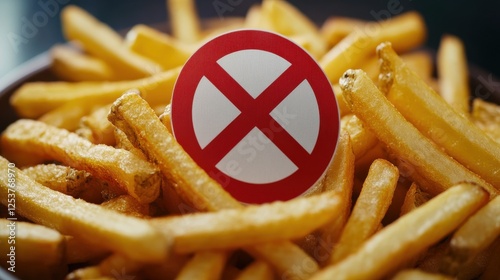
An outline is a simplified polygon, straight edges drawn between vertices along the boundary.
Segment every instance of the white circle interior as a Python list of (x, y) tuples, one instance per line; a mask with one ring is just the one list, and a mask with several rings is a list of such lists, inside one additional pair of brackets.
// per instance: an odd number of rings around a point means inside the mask
[[(216, 165), (219, 170), (228, 176), (247, 183), (262, 184), (277, 182), (293, 174), (299, 168), (271, 140), (274, 132), (272, 128), (264, 132), (254, 126)], [(311, 155), (318, 138), (320, 121), (318, 104), (313, 89), (305, 78), (271, 111), (270, 116), (278, 123)], [(248, 49), (231, 53), (219, 59), (217, 63), (255, 99), (281, 75), (290, 67), (291, 63), (276, 54), (262, 50)], [(200, 80), (195, 91), (192, 110), (192, 117), (195, 135), (202, 150), (223, 131), (242, 112), (210, 81), (204, 75)]]

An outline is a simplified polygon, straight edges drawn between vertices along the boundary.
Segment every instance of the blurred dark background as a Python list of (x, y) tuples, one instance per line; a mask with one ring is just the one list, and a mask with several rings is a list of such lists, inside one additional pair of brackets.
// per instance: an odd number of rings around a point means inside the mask
[[(446, 33), (457, 35), (464, 40), (469, 61), (485, 70), (489, 74), (500, 77), (500, 62), (498, 53), (500, 49), (500, 1), (489, 0), (477, 1), (450, 1), (398, 0), (319, 1), (307, 0), (289, 0), (317, 23), (321, 25), (328, 16), (336, 15), (357, 17), (367, 20), (377, 20), (377, 17), (385, 17), (391, 6), (405, 11), (416, 10), (422, 13), (428, 26), (429, 34), (426, 46), (436, 50), (441, 36)], [(47, 50), (55, 43), (64, 41), (60, 26), (60, 9), (64, 6), (70, 4), (81, 6), (115, 29), (123, 30), (137, 23), (154, 24), (167, 22), (167, 17), (165, 0), (149, 0), (145, 1), (131, 0), (0, 0), (0, 79), (12, 71), (25, 61)], [(200, 16), (205, 18), (221, 16), (221, 20), (227, 17), (244, 16), (251, 5), (260, 2), (259, 0), (196, 0)], [(27, 33), (24, 26), (37, 23), (35, 32)], [(222, 4), (231, 6), (221, 14), (215, 6)]]

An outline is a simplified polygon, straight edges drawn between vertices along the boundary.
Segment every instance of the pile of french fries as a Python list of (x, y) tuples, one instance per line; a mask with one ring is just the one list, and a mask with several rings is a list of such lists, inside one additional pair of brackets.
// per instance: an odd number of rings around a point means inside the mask
[[(15, 275), (21, 279), (401, 279), (499, 279), (500, 268), (500, 106), (471, 97), (467, 81), (467, 66), (463, 42), (451, 35), (443, 37), (437, 56), (437, 79), (433, 72), (434, 63), (430, 54), (418, 49), (425, 40), (427, 30), (422, 17), (416, 12), (407, 12), (382, 22), (367, 22), (350, 18), (332, 17), (319, 28), (301, 12), (285, 1), (266, 0), (250, 9), (246, 17), (213, 22), (199, 20), (193, 1), (169, 0), (167, 4), (172, 32), (168, 35), (144, 25), (133, 26), (125, 38), (80, 8), (68, 5), (61, 13), (64, 34), (71, 43), (52, 48), (53, 70), (62, 81), (26, 83), (13, 94), (11, 101), (20, 118), (1, 134), (0, 181), (0, 200), (3, 205), (0, 232), (1, 266), (8, 268), (10, 208), (14, 207), (16, 220)], [(224, 32), (239, 28), (263, 29), (283, 34), (307, 50), (319, 63), (334, 88), (342, 117), (340, 138), (335, 156), (316, 193), (287, 201), (258, 205), (242, 205), (196, 165), (171, 134), (169, 102), (174, 84), (182, 66), (194, 51), (208, 40)], [(7, 200), (13, 189), (16, 200)]]

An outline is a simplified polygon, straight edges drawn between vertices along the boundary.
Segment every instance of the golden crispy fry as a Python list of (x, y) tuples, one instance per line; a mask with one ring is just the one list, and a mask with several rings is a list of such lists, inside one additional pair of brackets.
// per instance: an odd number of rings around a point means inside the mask
[(86, 184), (92, 175), (85, 171), (72, 168), (67, 166), (52, 164), (41, 164), (24, 169), (23, 172), (32, 179), (49, 188), (74, 197), (78, 197), (83, 190), (87, 187)]
[(29, 120), (19, 120), (7, 127), (2, 136), (2, 148), (9, 149), (13, 147), (17, 150), (21, 149), (26, 153), (56, 160), (75, 168), (89, 172), (95, 177), (114, 184), (140, 201), (146, 203), (154, 201), (159, 195), (161, 177), (158, 169), (152, 164), (125, 150), (115, 148), (104, 145), (95, 145), (73, 133), (44, 124), (40, 122)]
[[(85, 116), (91, 113), (95, 108), (94, 104), (96, 104), (91, 100), (77, 101), (71, 101), (64, 104), (42, 115), (38, 120), (50, 125), (61, 128), (71, 131), (75, 131), (79, 126), (80, 119)], [(83, 107), (81, 103), (87, 103)]]
[(9, 262), (12, 256), (14, 260), (14, 266), (21, 264), (26, 265), (36, 265), (53, 267), (63, 263), (64, 254), (63, 244), (64, 238), (59, 232), (43, 226), (26, 222), (12, 221), (5, 219), (0, 219), (0, 241), (1, 239), (0, 248), (2, 265)]
[(473, 122), (495, 141), (500, 144), (500, 106), (495, 104), (484, 101), (476, 97), (473, 102), (473, 106), (471, 114)]
[(342, 91), (341, 87), (337, 84), (334, 84), (333, 86), (333, 90), (336, 98), (338, 107), (339, 109), (339, 113), (341, 117), (345, 116), (351, 113), (349, 107), (346, 102), (342, 95)]
[[(74, 236), (93, 244), (98, 244), (104, 248), (123, 253), (133, 259), (152, 262), (161, 261), (167, 257), (167, 240), (156, 231), (149, 223), (140, 219), (125, 216), (84, 201), (76, 199), (45, 187), (29, 178), (20, 170), (13, 168), (16, 178), (15, 196), (16, 200), (16, 211), (21, 215), (38, 224), (49, 226), (64, 234)], [(7, 205), (8, 193), (12, 193), (12, 189), (8, 185), (8, 161), (0, 156), (0, 192), (2, 204)]]
[(365, 21), (357, 19), (345, 17), (329, 17), (322, 26), (320, 31), (323, 38), (328, 44), (331, 47), (335, 45), (348, 35), (354, 31), (358, 29), (362, 28), (366, 25)]
[(105, 208), (119, 212), (126, 215), (141, 218), (146, 218), (150, 216), (150, 210), (148, 204), (142, 204), (130, 195), (123, 195), (116, 197), (102, 203), (101, 206)]
[(489, 184), (451, 158), (424, 136), (403, 117), (377, 88), (364, 72), (357, 70), (347, 70), (340, 82), (344, 95), (352, 110), (365, 124), (369, 126), (378, 139), (386, 144), (387, 148), (409, 165), (407, 174), (423, 187), (427, 187), (426, 191), (432, 194), (437, 194), (457, 183), (465, 181), (477, 183), (483, 187), (493, 196), (499, 192)]
[(454, 109), (463, 114), (468, 115), (469, 109), (469, 95), (470, 97), (468, 78), (468, 69), (467, 60), (463, 43), (459, 38), (451, 35), (444, 35), (441, 39), (440, 45), (437, 54), (437, 67), (439, 82), (440, 93), (444, 100), (450, 104)]
[(195, 254), (193, 258), (185, 265), (175, 279), (178, 280), (189, 280), (193, 279), (206, 280), (215, 280), (219, 279), (221, 275), (228, 256), (228, 252), (218, 251), (202, 251)]
[(101, 82), (80, 82), (76, 83), (62, 82), (38, 82), (26, 83), (17, 90), (11, 97), (10, 102), (16, 111), (21, 117), (34, 118), (38, 117), (68, 102), (79, 102), (80, 106), (88, 108), (93, 108), (96, 106), (109, 104), (125, 92), (131, 89), (136, 89), (140, 90), (146, 100), (153, 105), (162, 104), (170, 100), (174, 84), (178, 76), (180, 69), (176, 68), (171, 70), (153, 75), (153, 76), (141, 79), (129, 81)]
[(376, 46), (380, 43), (386, 41), (391, 41), (400, 51), (408, 50), (421, 44), (426, 36), (426, 28), (422, 17), (417, 12), (409, 12), (388, 20), (380, 22), (372, 22), (368, 24), (363, 28), (351, 33), (324, 55), (319, 62), (321, 66), (331, 83), (337, 83), (343, 72), (350, 68), (360, 67), (363, 61), (373, 55)]
[(82, 263), (87, 262), (93, 260), (100, 259), (110, 253), (110, 250), (93, 244), (88, 242), (81, 239), (70, 236), (66, 236), (65, 239), (64, 251), (65, 261), (68, 264)]
[(197, 14), (194, 0), (167, 0), (167, 11), (169, 16), (172, 29), (173, 36), (183, 42), (188, 43), (196, 43), (200, 38), (200, 23)]
[(163, 123), (170, 133), (172, 133), (171, 120), (171, 106), (170, 104), (166, 106), (164, 111), (159, 117), (162, 123)]
[(500, 235), (500, 197), (496, 197), (467, 220), (468, 221), (455, 232), (450, 241), (450, 248), (447, 261), (448, 271), (452, 272), (457, 272), (462, 265), (470, 260), (493, 243)]
[(137, 277), (138, 273), (145, 265), (145, 264), (132, 259), (126, 256), (121, 254), (116, 253), (104, 259), (99, 263), (98, 267), (102, 275), (112, 277), (112, 279), (119, 279), (128, 276), (132, 278)]
[[(149, 158), (157, 162), (162, 173), (172, 184), (179, 196), (192, 205), (183, 204), (176, 206), (180, 209), (184, 207), (205, 210), (215, 211), (228, 208), (239, 208), (244, 207), (226, 192), (222, 187), (205, 173), (185, 152), (168, 131), (145, 101), (138, 94), (126, 93), (115, 102), (108, 117), (114, 125), (125, 132)], [(305, 275), (309, 275), (319, 269), (316, 262), (295, 245), (289, 242), (258, 245), (246, 250), (251, 250), (253, 255), (258, 256), (269, 263), (281, 273), (287, 273), (293, 277), (296, 272), (290, 271), (289, 267), (300, 267), (307, 263), (309, 269)], [(142, 134), (142, 128), (147, 126), (154, 134)]]
[(114, 146), (116, 142), (114, 135), (114, 126), (107, 120), (107, 116), (110, 110), (111, 104), (101, 107), (95, 110), (87, 116), (82, 117), (79, 126), (89, 128), (92, 134), (89, 140), (95, 144), (105, 144), (110, 146)]
[[(428, 82), (431, 80), (433, 72), (433, 61), (431, 56), (428, 52), (422, 51), (414, 51), (416, 52), (406, 53), (401, 55), (401, 58), (411, 70), (413, 70), (417, 75), (423, 79)], [(377, 57), (373, 56), (364, 63), (361, 68), (373, 81), (377, 81), (379, 74), (379, 62)]]
[(302, 40), (307, 41), (308, 51), (310, 51), (311, 55), (316, 58), (320, 58), (326, 51), (326, 43), (321, 36), (318, 29), (315, 24), (300, 11), (286, 1), (264, 0), (261, 7), (261, 16), (269, 23), (272, 30), (286, 36), (302, 36)]
[(178, 253), (189, 253), (203, 250), (224, 249), (234, 249), (262, 243), (290, 240), (302, 237), (335, 218), (340, 209), (340, 196), (334, 193), (326, 193), (314, 196), (298, 198), (285, 202), (276, 202), (237, 209), (228, 209), (210, 213), (202, 213), (170, 217), (150, 220), (153, 224), (167, 235), (171, 235), (174, 239), (173, 250)]
[(197, 44), (194, 45), (194, 47), (199, 46), (198, 44), (202, 44), (215, 37), (228, 32), (244, 28), (245, 24), (245, 18), (239, 17), (225, 17), (221, 18), (208, 19), (204, 19), (203, 26), (204, 24), (204, 29), (201, 35), (201, 41)]
[(117, 78), (124, 79), (135, 79), (149, 76), (162, 70), (161, 66), (154, 62), (129, 50), (124, 43), (120, 35), (113, 30), (108, 26), (100, 22), (90, 14), (78, 7), (71, 5), (65, 7), (61, 12), (61, 17), (63, 32), (65, 36), (68, 40), (74, 40), (79, 42), (85, 51), (94, 56), (103, 60), (111, 66)]
[(109, 81), (114, 79), (114, 73), (110, 66), (100, 59), (86, 55), (77, 50), (73, 47), (61, 45), (57, 45), (51, 48), (51, 53), (52, 59), (51, 70), (60, 78), (64, 80), (76, 82), (83, 81)]
[(346, 123), (345, 130), (349, 135), (352, 144), (352, 148), (355, 158), (361, 158), (378, 143), (378, 140), (374, 133), (371, 132), (369, 128), (367, 128), (365, 124), (355, 115)]
[(357, 251), (363, 242), (372, 236), (377, 230), (391, 202), (397, 183), (399, 175), (398, 169), (390, 163), (384, 160), (375, 160), (371, 166), (367, 177), (363, 185), (363, 187), (350, 216), (343, 230), (338, 244), (335, 246), (331, 260), (332, 263), (337, 263), (351, 254)]
[(405, 65), (392, 49), (390, 44), (384, 43), (377, 48), (377, 52), (382, 61), (381, 67), (382, 87), (387, 93), (387, 97), (401, 113), (409, 121), (423, 134), (442, 147), (448, 154), (495, 187), (500, 191), (500, 146), (487, 136), (465, 116), (458, 113), (409, 69)]
[(328, 267), (311, 278), (315, 280), (322, 279), (380, 279), (420, 253), (424, 249), (435, 243), (452, 231), (467, 219), (473, 213), (487, 202), (489, 196), (483, 189), (475, 185), (464, 183), (450, 188), (427, 203), (397, 220), (380, 231), (361, 246), (357, 252), (335, 265)]
[(331, 255), (333, 246), (338, 240), (350, 214), (353, 183), (355, 157), (352, 151), (352, 147), (350, 139), (347, 133), (341, 133), (333, 160), (325, 175), (323, 183), (324, 188), (323, 192), (333, 192), (338, 194), (341, 198), (340, 212), (336, 218), (319, 230), (319, 239), (316, 243), (316, 247), (312, 253), (319, 262), (324, 263), (328, 261)]
[(115, 148), (123, 149), (129, 151), (137, 156), (147, 160), (147, 159), (143, 152), (139, 149), (135, 147), (134, 146), (127, 137), (127, 136), (124, 132), (117, 128), (115, 128), (114, 131), (114, 135), (116, 142)]
[(410, 269), (406, 270), (403, 270), (399, 272), (393, 277), (390, 279), (395, 280), (451, 280), (454, 278), (444, 275), (440, 274), (436, 274), (425, 272), (421, 270), (415, 269)]
[(413, 183), (408, 190), (406, 194), (404, 202), (401, 208), (401, 211), (400, 216), (402, 216), (416, 209), (425, 203), (430, 199), (429, 195), (424, 192), (419, 188), (417, 184)]
[(272, 270), (270, 266), (266, 263), (261, 261), (254, 261), (254, 262), (245, 268), (235, 279), (236, 280), (272, 280), (274, 279), (274, 275)]
[(126, 42), (129, 48), (133, 51), (156, 62), (162, 66), (162, 68), (166, 70), (181, 66), (185, 63), (192, 53), (189, 46), (185, 45), (168, 35), (145, 25), (140, 24), (135, 26), (127, 33)]

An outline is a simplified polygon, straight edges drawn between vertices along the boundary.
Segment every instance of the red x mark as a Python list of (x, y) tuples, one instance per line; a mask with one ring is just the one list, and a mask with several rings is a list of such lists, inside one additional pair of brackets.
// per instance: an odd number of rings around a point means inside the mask
[(212, 64), (206, 72), (205, 77), (227, 97), (241, 112), (236, 119), (232, 122), (214, 139), (204, 148), (204, 154), (210, 161), (212, 165), (215, 165), (255, 127), (259, 128), (262, 131), (272, 131), (272, 135), (267, 135), (274, 144), (299, 168), (307, 163), (303, 160), (308, 158), (308, 152), (270, 115), (271, 111), (304, 80), (303, 75), (297, 67), (292, 65), (255, 99), (218, 64)]

